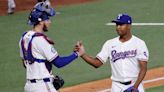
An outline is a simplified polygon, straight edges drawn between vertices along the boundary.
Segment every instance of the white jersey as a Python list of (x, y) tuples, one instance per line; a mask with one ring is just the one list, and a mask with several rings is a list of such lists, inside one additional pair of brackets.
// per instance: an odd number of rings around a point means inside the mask
[(8, 13), (14, 12), (13, 9), (14, 8), (16, 7), (15, 1), (13, 0), (8, 0)]
[[(140, 68), (139, 67), (139, 61), (148, 61), (149, 53), (146, 45), (144, 41), (140, 39), (135, 36), (131, 36), (133, 37), (129, 40), (125, 42), (121, 42), (119, 39), (119, 37), (117, 37), (113, 39), (106, 41), (104, 45), (103, 46), (102, 50), (97, 54), (97, 58), (103, 63), (110, 61), (111, 66), (112, 70), (112, 74), (111, 79), (115, 81), (126, 82), (137, 78), (139, 73)], [(109, 59), (111, 60), (108, 60)]]
[[(43, 59), (48, 61), (49, 62), (50, 62), (58, 56), (58, 54), (54, 47), (49, 43), (45, 39), (43, 36), (36, 36), (38, 37), (34, 37), (32, 41), (32, 47), (31, 51), (34, 58), (35, 57), (37, 59)], [(51, 69), (49, 72), (48, 68), (53, 67), (49, 65), (48, 66), (47, 68), (44, 62), (40, 63), (39, 62), (35, 62), (31, 64), (29, 64), (27, 60), (23, 61), (25, 62), (26, 70), (26, 75), (27, 79), (38, 79), (49, 78), (53, 77)], [(24, 42), (24, 46), (26, 50), (30, 40), (34, 34), (36, 32), (32, 31), (28, 31), (23, 38)], [(21, 40), (19, 44), (20, 50), (20, 55), (23, 60), (23, 57), (24, 59), (23, 54), (21, 46)]]

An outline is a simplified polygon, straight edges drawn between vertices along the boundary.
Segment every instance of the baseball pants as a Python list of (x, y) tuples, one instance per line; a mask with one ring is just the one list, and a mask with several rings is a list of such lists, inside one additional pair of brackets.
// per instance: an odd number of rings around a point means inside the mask
[(13, 12), (13, 8), (17, 7), (16, 6), (15, 1), (13, 0), (8, 0), (8, 13), (9, 13)]
[(27, 81), (24, 88), (25, 92), (58, 92), (54, 87), (52, 83), (53, 82), (45, 82), (41, 80), (37, 81), (35, 82), (37, 83), (32, 83), (29, 81)]
[[(115, 81), (112, 81), (112, 87), (111, 92), (123, 92), (130, 87), (134, 85), (135, 82), (130, 83), (132, 84), (126, 85), (125, 85)], [(144, 89), (143, 85), (141, 84), (143, 83), (141, 83), (138, 88), (139, 92), (145, 92)]]

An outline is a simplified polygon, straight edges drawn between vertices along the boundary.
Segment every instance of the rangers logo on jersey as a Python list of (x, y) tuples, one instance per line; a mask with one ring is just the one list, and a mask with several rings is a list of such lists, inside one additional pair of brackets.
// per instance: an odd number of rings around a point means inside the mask
[(132, 50), (121, 52), (117, 52), (116, 50), (112, 50), (111, 53), (112, 58), (111, 61), (115, 62), (120, 59), (123, 59), (131, 57), (135, 57), (137, 54), (137, 50)]

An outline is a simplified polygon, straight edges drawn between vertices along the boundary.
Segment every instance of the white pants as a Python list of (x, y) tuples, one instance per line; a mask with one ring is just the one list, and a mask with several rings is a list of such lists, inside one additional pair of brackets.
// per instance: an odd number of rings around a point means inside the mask
[[(112, 87), (111, 92), (123, 92), (127, 89), (132, 86), (134, 86), (134, 84), (135, 82), (130, 83), (132, 84), (126, 85), (122, 84), (118, 82), (112, 81)], [(143, 83), (141, 83), (138, 88), (139, 92), (145, 92), (144, 89), (143, 85), (141, 84)]]
[(8, 13), (9, 13), (13, 12), (13, 8), (17, 7), (16, 6), (15, 1), (13, 0), (8, 0)]
[(57, 92), (57, 91), (54, 87), (52, 83), (53, 82), (46, 82), (42, 81), (40, 82), (32, 83), (29, 81), (27, 81), (24, 88), (25, 92)]

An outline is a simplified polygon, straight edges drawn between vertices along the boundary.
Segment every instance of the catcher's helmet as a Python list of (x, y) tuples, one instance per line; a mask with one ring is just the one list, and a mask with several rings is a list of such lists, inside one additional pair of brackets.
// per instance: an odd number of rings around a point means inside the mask
[(49, 18), (50, 17), (55, 16), (55, 10), (49, 5), (48, 5), (44, 2), (40, 2), (36, 4), (31, 12), (29, 16), (28, 24), (32, 25), (36, 25), (37, 24), (41, 21), (48, 20)]

